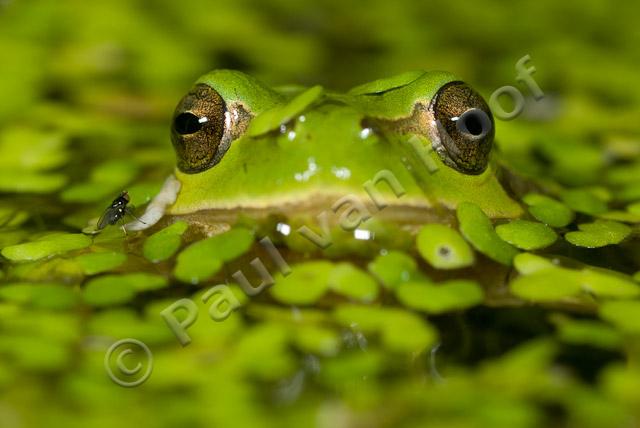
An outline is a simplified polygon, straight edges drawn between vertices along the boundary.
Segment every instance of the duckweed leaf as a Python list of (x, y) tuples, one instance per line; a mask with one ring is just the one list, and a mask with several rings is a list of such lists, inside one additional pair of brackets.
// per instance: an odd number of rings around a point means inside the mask
[(556, 266), (554, 262), (544, 257), (529, 253), (522, 253), (517, 255), (514, 259), (514, 266), (519, 273), (524, 275), (536, 272), (542, 270), (552, 268)]
[(620, 243), (631, 233), (632, 229), (628, 226), (614, 221), (606, 220), (597, 220), (593, 223), (579, 224), (579, 231), (569, 232), (565, 235), (565, 239), (573, 245), (590, 248), (597, 248)]
[(166, 260), (172, 257), (182, 244), (181, 236), (188, 229), (188, 224), (183, 221), (179, 221), (155, 233), (145, 240), (143, 251), (144, 257), (155, 263)]
[(296, 305), (308, 305), (316, 302), (325, 294), (329, 287), (329, 277), (332, 272), (334, 267), (332, 263), (324, 261), (313, 261), (311, 262), (301, 263), (291, 266), (291, 273), (285, 277), (281, 276), (277, 278), (275, 283), (269, 290), (274, 299), (282, 303)]
[(0, 227), (7, 228), (17, 227), (23, 224), (27, 220), (29, 219), (30, 215), (28, 212), (7, 207), (0, 207)]
[(0, 352), (9, 356), (13, 360), (17, 367), (27, 371), (44, 372), (55, 372), (63, 369), (70, 363), (72, 356), (71, 349), (64, 344), (56, 342), (48, 338), (23, 336), (14, 337), (0, 336)]
[(562, 199), (567, 206), (575, 211), (591, 215), (597, 215), (605, 213), (608, 209), (606, 201), (596, 192), (589, 189), (570, 189), (572, 190), (567, 190), (562, 193)]
[(544, 224), (520, 219), (516, 219), (508, 223), (500, 225), (496, 227), (496, 232), (501, 239), (521, 249), (528, 250), (533, 250), (547, 247), (555, 242), (557, 238), (557, 234), (548, 226)]
[(405, 253), (398, 251), (391, 251), (375, 258), (368, 266), (368, 270), (381, 281), (384, 286), (389, 289), (393, 289), (400, 283), (409, 281), (415, 274), (417, 267), (416, 263), (413, 258)]
[(35, 128), (16, 127), (5, 129), (0, 135), (0, 169), (5, 170), (41, 171), (59, 167), (68, 161), (68, 154), (65, 149), (66, 141), (63, 135), (58, 132), (42, 132)]
[(479, 285), (473, 281), (467, 280), (452, 280), (438, 284), (434, 284), (426, 282), (410, 282), (400, 285), (396, 290), (396, 296), (405, 306), (430, 313), (436, 314), (454, 310), (464, 309), (478, 304), (482, 302), (484, 298), (483, 292)]
[(98, 307), (114, 305), (126, 303), (132, 300), (135, 296), (136, 292), (135, 288), (131, 283), (124, 281), (118, 281), (118, 276), (110, 276), (112, 277), (99, 278), (89, 281), (83, 291), (83, 299), (87, 304)]
[(284, 105), (275, 107), (262, 113), (252, 120), (247, 133), (250, 136), (257, 136), (278, 129), (281, 125), (285, 124), (295, 117), (300, 114), (308, 107), (322, 96), (324, 89), (320, 86), (315, 86), (300, 94)]
[(51, 173), (40, 173), (5, 169), (0, 171), (0, 191), (5, 192), (43, 194), (55, 192), (64, 186), (67, 181), (67, 177), (61, 174)]
[(640, 215), (638, 214), (626, 211), (609, 211), (605, 213), (600, 215), (599, 214), (599, 218), (609, 220), (628, 223), (640, 223)]
[(78, 202), (83, 203), (100, 201), (106, 199), (113, 199), (123, 190), (129, 182), (135, 178), (138, 172), (138, 165), (132, 161), (126, 160), (118, 160), (114, 161), (109, 161), (99, 165), (93, 170), (89, 181), (73, 185), (66, 189), (61, 195), (62, 200), (68, 202)]
[(196, 242), (185, 249), (178, 255), (176, 266), (174, 272), (175, 277), (184, 282), (188, 282), (196, 284), (210, 277), (218, 272), (225, 262), (233, 260), (248, 251), (253, 243), (253, 234), (250, 230), (242, 228), (234, 228), (227, 232)]
[(457, 209), (457, 215), (460, 225), (460, 229), (463, 235), (476, 249), (490, 258), (498, 262), (507, 265), (511, 265), (513, 258), (519, 253), (519, 251), (501, 239), (494, 230), (490, 220), (482, 210), (476, 204), (465, 202), (459, 205)]
[(394, 352), (411, 353), (416, 353), (421, 352), (430, 347), (435, 343), (438, 337), (437, 330), (420, 317), (413, 313), (399, 310), (390, 310), (385, 316), (385, 320), (381, 327), (382, 341), (386, 348)]
[(43, 258), (68, 252), (74, 250), (85, 248), (91, 245), (91, 238), (85, 235), (81, 234), (54, 233), (43, 237), (35, 241), (10, 246), (2, 249), (2, 255), (12, 261), (27, 261), (38, 260)]
[(634, 202), (636, 203), (629, 204), (626, 208), (627, 211), (632, 214), (639, 215), (640, 215), (640, 202)]
[(379, 307), (351, 305), (344, 305), (334, 310), (334, 316), (339, 323), (360, 334), (380, 334), (382, 342), (388, 350), (409, 353), (422, 351), (433, 344), (437, 339), (437, 332), (430, 324), (414, 313), (399, 309)]
[(304, 352), (309, 353), (326, 356), (333, 356), (337, 354), (341, 345), (341, 339), (339, 335), (335, 330), (327, 328), (311, 325), (301, 325), (295, 329), (294, 337), (294, 341), (299, 349)]
[(537, 271), (531, 274), (518, 277), (510, 283), (510, 289), (515, 295), (524, 299), (539, 302), (547, 302), (561, 300), (561, 299), (578, 295), (582, 290), (582, 288), (579, 276), (576, 272), (558, 268), (551, 268)]
[(334, 309), (334, 317), (338, 323), (346, 327), (354, 328), (363, 332), (376, 332), (384, 322), (385, 318), (385, 312), (384, 308), (373, 306), (357, 305), (345, 304)]
[(379, 289), (375, 280), (366, 273), (348, 263), (339, 263), (332, 270), (328, 278), (329, 288), (337, 293), (358, 301), (366, 302), (370, 302), (376, 299), (378, 295)]
[(631, 279), (611, 271), (590, 269), (584, 269), (581, 273), (580, 279), (583, 289), (600, 297), (621, 298), (630, 298), (640, 295), (640, 286), (632, 281)]
[[(287, 348), (291, 335), (290, 330), (285, 326), (280, 324), (266, 322), (268, 323), (259, 324), (247, 331), (239, 338), (239, 342), (237, 347), (238, 361), (248, 372), (257, 376), (265, 380), (278, 380), (290, 373), (294, 369), (295, 364)], [(262, 356), (256, 359), (257, 354)]]
[(0, 286), (0, 298), (5, 300), (24, 304), (28, 304), (38, 308), (59, 310), (72, 308), (78, 302), (78, 295), (72, 287), (62, 284), (48, 283), (50, 284), (24, 283), (15, 283)]
[(558, 328), (558, 336), (563, 342), (582, 345), (589, 345), (606, 349), (617, 349), (622, 343), (622, 336), (620, 332), (610, 326), (598, 321), (570, 319), (563, 316), (557, 316), (552, 319), (556, 324)]
[(159, 289), (168, 286), (168, 282), (163, 276), (145, 273), (132, 273), (121, 275), (107, 275), (90, 280), (86, 286), (83, 292), (84, 301), (93, 306), (105, 306), (125, 303), (133, 299), (136, 293), (151, 290)]
[(75, 258), (80, 265), (86, 275), (94, 275), (96, 274), (110, 271), (122, 265), (127, 259), (126, 254), (118, 252), (98, 252), (94, 253), (90, 253), (81, 255)]
[(574, 212), (562, 203), (548, 196), (540, 194), (531, 193), (524, 196), (523, 201), (529, 206), (528, 210), (533, 217), (549, 226), (558, 228), (563, 227), (571, 223), (574, 218)]
[(418, 250), (422, 257), (434, 267), (438, 269), (455, 269), (469, 266), (473, 264), (475, 260), (473, 251), (459, 233), (455, 230), (445, 225), (439, 224), (427, 224), (422, 227), (418, 233), (416, 243)]
[(636, 300), (610, 301), (602, 303), (599, 309), (599, 314), (602, 319), (611, 323), (625, 332), (636, 334), (640, 334), (640, 301)]

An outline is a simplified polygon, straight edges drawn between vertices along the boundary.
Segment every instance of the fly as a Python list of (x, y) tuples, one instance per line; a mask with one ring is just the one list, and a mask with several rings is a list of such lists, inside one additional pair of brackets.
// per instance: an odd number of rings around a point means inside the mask
[[(133, 206), (128, 206), (130, 201), (130, 197), (127, 191), (123, 191), (116, 199), (114, 199), (108, 208), (104, 212), (98, 221), (96, 230), (101, 230), (110, 225), (114, 225), (123, 219), (128, 214), (140, 222), (144, 223), (133, 214), (134, 208)], [(126, 230), (123, 224), (122, 228), (126, 236)]]

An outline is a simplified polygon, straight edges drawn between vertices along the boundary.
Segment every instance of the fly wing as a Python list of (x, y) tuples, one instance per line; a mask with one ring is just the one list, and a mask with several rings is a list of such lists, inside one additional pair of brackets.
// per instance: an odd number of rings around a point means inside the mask
[(97, 229), (100, 230), (104, 229), (107, 225), (109, 225), (114, 224), (117, 217), (117, 213), (114, 209), (110, 207), (110, 208), (106, 209), (98, 221), (97, 225)]

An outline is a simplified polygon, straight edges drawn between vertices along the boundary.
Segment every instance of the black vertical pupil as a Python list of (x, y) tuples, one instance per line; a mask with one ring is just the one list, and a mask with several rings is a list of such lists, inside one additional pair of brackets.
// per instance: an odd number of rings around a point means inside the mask
[(191, 113), (182, 113), (175, 118), (174, 123), (174, 128), (179, 134), (183, 135), (192, 134), (198, 131), (202, 128), (202, 124), (197, 116)]

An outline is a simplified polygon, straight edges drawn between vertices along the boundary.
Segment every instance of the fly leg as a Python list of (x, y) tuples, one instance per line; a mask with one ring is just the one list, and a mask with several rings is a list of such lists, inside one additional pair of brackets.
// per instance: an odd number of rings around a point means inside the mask
[(136, 216), (135, 217), (134, 211), (135, 207), (131, 206), (127, 206), (125, 209), (125, 213), (129, 215), (139, 222), (144, 224), (147, 225), (147, 223), (146, 223)]

